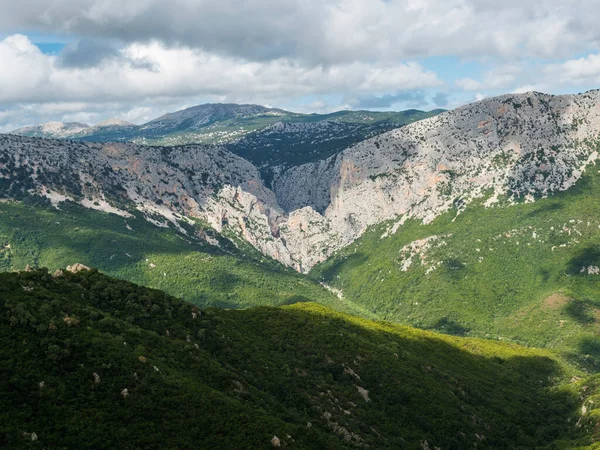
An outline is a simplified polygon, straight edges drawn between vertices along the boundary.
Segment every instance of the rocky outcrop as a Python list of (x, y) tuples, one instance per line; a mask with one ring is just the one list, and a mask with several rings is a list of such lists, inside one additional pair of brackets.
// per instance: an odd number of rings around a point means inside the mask
[[(252, 244), (270, 254), (276, 252), (278, 247), (268, 242), (277, 231), (278, 222), (283, 214), (273, 193), (265, 187), (257, 169), (247, 161), (217, 147), (195, 146), (164, 148), (139, 146), (132, 144), (91, 144), (0, 135), (0, 195), (7, 197), (36, 193), (46, 197), (56, 206), (65, 201), (75, 201), (84, 206), (127, 217), (140, 213), (157, 226), (173, 226), (182, 232), (186, 232), (179, 224), (189, 222), (188, 217), (204, 220), (220, 231), (228, 220), (236, 233), (247, 238)], [(257, 226), (246, 226), (247, 221), (257, 221)], [(283, 256), (286, 249), (279, 246)]]
[(58, 139), (70, 138), (86, 132), (89, 128), (87, 124), (72, 122), (74, 123), (51, 122), (22, 128), (12, 131), (12, 134), (33, 137), (40, 137)]
[(77, 263), (71, 266), (67, 266), (66, 271), (72, 273), (77, 273), (87, 271), (91, 270), (90, 269), (90, 268), (80, 263)]

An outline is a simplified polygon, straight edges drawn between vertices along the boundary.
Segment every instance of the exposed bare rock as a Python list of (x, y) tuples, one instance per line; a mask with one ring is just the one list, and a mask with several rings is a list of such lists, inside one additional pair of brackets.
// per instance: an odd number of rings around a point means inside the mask
[(323, 413), (323, 417), (327, 422), (328, 427), (335, 433), (341, 436), (345, 441), (352, 442), (359, 445), (364, 442), (362, 438), (357, 434), (349, 430), (345, 427), (341, 425), (333, 420), (333, 415), (327, 411)]
[(370, 400), (369, 395), (369, 391), (361, 387), (362, 386), (355, 385), (359, 394), (361, 395), (366, 402), (369, 402)]
[(75, 326), (79, 325), (80, 321), (80, 320), (75, 317), (69, 316), (67, 316), (63, 318), (63, 322), (67, 325), (71, 327), (71, 326)]
[(73, 123), (51, 122), (43, 124), (21, 128), (12, 132), (12, 134), (23, 135), (38, 137), (65, 138), (71, 137), (83, 132), (90, 127), (86, 124), (74, 122)]
[(71, 266), (67, 266), (66, 271), (72, 273), (76, 273), (84, 271), (88, 271), (91, 269), (83, 264), (77, 263)]
[(344, 368), (344, 374), (346, 374), (354, 377), (359, 380), (361, 379), (359, 375), (355, 373), (353, 369), (347, 366), (345, 367)]

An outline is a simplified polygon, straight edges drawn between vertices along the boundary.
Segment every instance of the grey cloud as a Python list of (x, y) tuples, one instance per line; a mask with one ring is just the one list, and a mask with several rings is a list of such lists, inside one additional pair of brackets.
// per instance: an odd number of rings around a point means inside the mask
[(499, 56), (505, 58), (521, 58), (529, 56), (554, 57), (599, 46), (600, 40), (595, 19), (600, 11), (598, 0), (533, 0), (526, 2), (519, 0), (422, 0), (416, 3), (397, 0), (328, 0), (218, 0), (66, 0), (27, 0), (3, 0), (0, 4), (0, 32), (14, 32), (23, 29), (49, 33), (69, 33), (78, 36), (116, 38), (128, 42), (148, 41), (155, 39), (174, 45), (179, 44), (220, 54), (261, 61), (283, 58), (301, 60), (308, 64), (334, 64), (339, 62), (384, 60), (395, 61), (399, 58), (416, 58), (435, 55)]
[[(332, 96), (358, 108), (424, 107), (434, 104), (439, 108), (457, 102), (460, 94), (452, 93), (452, 97), (432, 90), (452, 88), (452, 81), (446, 86), (421, 67), (401, 67), (408, 58), (447, 55), (491, 62), (492, 67), (508, 67), (476, 80), (461, 80), (487, 96), (491, 89), (509, 90), (520, 84), (530, 84), (542, 77), (548, 88), (570, 81), (528, 66), (521, 72), (510, 69), (522, 61), (532, 61), (532, 57), (557, 57), (597, 51), (600, 41), (596, 20), (600, 7), (597, 0), (568, 1), (564, 0), (418, 0), (195, 0), (13, 0), (0, 0), (0, 35), (24, 32), (75, 37), (79, 41), (68, 46), (58, 58), (43, 55), (22, 36), (3, 46), (0, 40), (0, 60), (10, 65), (11, 71), (0, 71), (0, 101), (39, 104), (66, 101), (87, 103), (78, 111), (96, 115), (92, 107), (98, 100), (120, 102), (147, 108), (161, 99), (178, 103), (199, 96), (213, 96), (213, 100), (279, 104), (308, 95)], [(599, 71), (592, 60), (568, 65), (569, 79), (597, 81)], [(16, 108), (15, 116), (4, 110), (0, 123), (26, 122), (33, 111)], [(47, 112), (41, 120), (64, 117), (57, 112)], [(591, 75), (589, 62), (594, 64)]]
[(174, 45), (180, 44), (228, 55), (254, 60), (268, 60), (297, 55), (307, 55), (315, 40), (324, 42), (323, 18), (327, 11), (315, 0), (249, 0), (242, 2), (235, 0), (177, 0), (170, 2), (159, 0), (105, 0), (58, 0), (50, 4), (45, 0), (30, 0), (26, 4), (13, 0), (5, 0), (0, 5), (0, 31), (16, 32), (20, 29), (31, 29), (54, 33), (63, 33), (92, 37), (115, 38), (128, 42), (135, 42), (157, 40)]
[(433, 104), (438, 107), (443, 108), (447, 106), (449, 102), (449, 93), (439, 92), (432, 97)]
[(84, 38), (69, 44), (64, 48), (60, 54), (59, 63), (66, 67), (77, 68), (88, 68), (97, 66), (104, 60), (110, 58), (119, 58), (119, 52), (116, 43), (97, 39), (86, 39)]
[(403, 92), (395, 94), (388, 94), (377, 96), (375, 95), (362, 97), (350, 102), (355, 108), (372, 109), (383, 109), (390, 108), (397, 104), (401, 104), (407, 107), (412, 107), (416, 108), (421, 107), (426, 103), (426, 95), (424, 91), (418, 90), (416, 91)]
[(158, 65), (153, 61), (148, 58), (132, 59), (127, 58), (120, 52), (120, 43), (114, 40), (94, 39), (85, 38), (70, 43), (60, 52), (58, 62), (60, 66), (67, 68), (77, 68), (84, 69), (96, 67), (108, 60), (115, 60), (128, 65), (135, 69), (142, 69), (154, 72), (159, 70)]

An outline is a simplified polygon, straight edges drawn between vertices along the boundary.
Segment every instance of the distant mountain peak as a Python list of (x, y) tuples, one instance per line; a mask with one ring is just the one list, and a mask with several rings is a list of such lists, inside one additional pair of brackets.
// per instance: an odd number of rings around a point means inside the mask
[(37, 125), (25, 127), (12, 131), (11, 134), (23, 135), (33, 137), (65, 138), (68, 138), (76, 134), (83, 132), (90, 127), (86, 124), (75, 122), (67, 123), (56, 121), (49, 122)]
[(105, 127), (126, 126), (134, 126), (136, 125), (132, 123), (121, 119), (115, 118), (111, 118), (97, 124), (96, 127)]
[[(432, 115), (419, 111), (397, 112), (356, 111), (345, 110), (326, 114), (303, 114), (256, 104), (208, 103), (194, 106), (162, 116), (141, 125), (136, 125), (117, 118), (112, 118), (91, 126), (76, 123), (68, 124), (57, 122), (14, 130), (11, 134), (33, 137), (80, 140), (90, 142), (133, 142), (138, 144), (155, 145), (215, 144), (228, 145), (239, 142), (240, 152), (261, 165), (268, 160), (273, 163), (272, 157), (276, 157), (279, 162), (285, 165), (289, 155), (296, 163), (307, 158), (312, 160), (323, 155), (318, 146), (326, 149), (328, 155), (366, 138)], [(265, 143), (263, 137), (272, 141), (267, 153), (263, 153)], [(271, 136), (272, 132), (281, 133), (281, 136)], [(263, 136), (263, 131), (269, 135)]]
[(193, 129), (198, 129), (214, 122), (221, 121), (266, 116), (284, 116), (292, 114), (284, 110), (257, 105), (245, 104), (217, 103), (210, 103), (193, 106), (173, 113), (166, 114), (143, 125), (143, 129), (175, 130), (180, 128)]

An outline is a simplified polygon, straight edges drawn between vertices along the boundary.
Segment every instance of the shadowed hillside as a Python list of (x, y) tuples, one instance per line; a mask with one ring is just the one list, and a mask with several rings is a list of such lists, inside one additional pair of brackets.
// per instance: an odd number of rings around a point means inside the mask
[[(585, 429), (574, 426), (577, 421), (594, 424), (588, 416), (580, 417), (577, 383), (559, 390), (557, 384), (568, 380), (573, 374), (548, 351), (526, 349), (514, 345), (449, 337), (414, 329), (356, 319), (313, 304), (301, 304), (280, 308), (261, 308), (242, 311), (202, 310), (162, 293), (107, 277), (93, 270), (74, 273), (37, 271), (0, 274), (0, 440), (6, 448), (273, 448), (423, 448), (530, 448), (549, 445), (559, 438), (567, 443)], [(591, 442), (581, 434), (581, 444)]]

